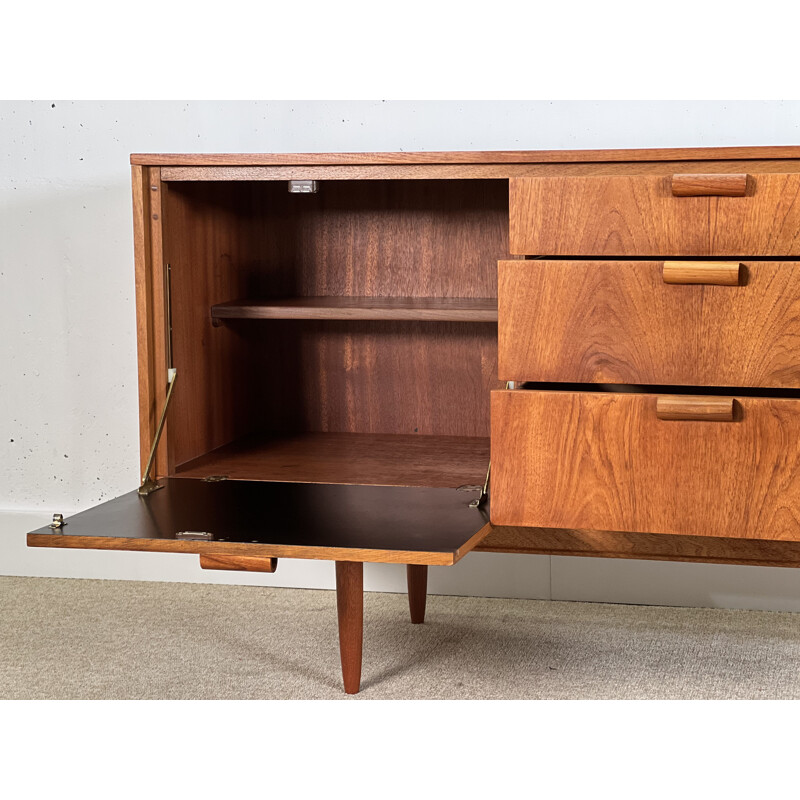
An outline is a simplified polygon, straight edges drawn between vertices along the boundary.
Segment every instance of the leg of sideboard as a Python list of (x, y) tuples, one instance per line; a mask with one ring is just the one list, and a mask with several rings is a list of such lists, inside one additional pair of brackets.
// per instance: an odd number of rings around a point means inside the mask
[(345, 692), (349, 694), (358, 693), (360, 686), (362, 659), (363, 629), (363, 562), (342, 562), (336, 561), (336, 579), (339, 640), (343, 679)]
[(412, 623), (418, 624), (424, 622), (426, 606), (428, 565), (407, 565), (407, 579), (409, 606), (411, 619)]

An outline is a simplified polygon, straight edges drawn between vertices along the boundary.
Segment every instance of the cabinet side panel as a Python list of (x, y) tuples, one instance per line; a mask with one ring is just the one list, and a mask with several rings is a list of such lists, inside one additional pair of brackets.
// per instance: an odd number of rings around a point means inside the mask
[(145, 209), (144, 173), (146, 169), (140, 166), (132, 166), (131, 173), (133, 204), (133, 222), (135, 277), (137, 354), (138, 363), (140, 468), (143, 472), (148, 456), (149, 438), (153, 427), (154, 415), (152, 391), (153, 379), (150, 352), (151, 345), (149, 308), (151, 299), (150, 278), (148, 266), (149, 230), (149, 211)]
[[(256, 238), (252, 231), (251, 188), (246, 185), (220, 184), (195, 184), (191, 187), (172, 183), (164, 198), (165, 230), (164, 259), (170, 266), (173, 362), (179, 373), (170, 416), (170, 445), (171, 467), (189, 461), (251, 432), (254, 409), (258, 408), (258, 384), (262, 379), (253, 373), (252, 349), (261, 346), (253, 330), (232, 326), (212, 327), (211, 306), (234, 298), (249, 296), (262, 259), (269, 259), (275, 245), (277, 230), (271, 221), (273, 215), (264, 210), (265, 230)], [(286, 191), (282, 185), (281, 201)]]

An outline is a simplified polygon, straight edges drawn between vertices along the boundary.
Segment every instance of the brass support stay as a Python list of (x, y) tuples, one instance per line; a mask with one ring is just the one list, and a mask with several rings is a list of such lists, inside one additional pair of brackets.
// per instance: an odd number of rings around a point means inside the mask
[(166, 340), (167, 384), (167, 392), (147, 463), (138, 492), (142, 496), (146, 496), (164, 487), (151, 477), (152, 470), (158, 446), (163, 430), (169, 405), (171, 400), (177, 376), (177, 370), (173, 367), (172, 356), (172, 320), (171, 297), (171, 266), (168, 262), (164, 275), (164, 294), (166, 322)]
[(172, 397), (175, 384), (177, 377), (177, 370), (171, 367), (168, 371), (168, 386), (166, 395), (159, 422), (156, 431), (146, 467), (142, 478), (142, 482), (138, 490), (139, 495), (145, 496), (163, 487), (162, 485), (157, 483), (151, 476), (151, 472), (155, 458), (157, 449), (163, 430), (169, 405)]

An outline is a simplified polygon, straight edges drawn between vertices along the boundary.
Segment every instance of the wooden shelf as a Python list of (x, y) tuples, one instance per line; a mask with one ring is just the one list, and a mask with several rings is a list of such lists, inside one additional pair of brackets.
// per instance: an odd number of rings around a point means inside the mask
[(212, 320), (217, 321), (229, 319), (316, 319), (339, 320), (398, 320), (498, 322), (497, 299), (489, 298), (378, 297), (318, 296), (259, 300), (239, 300), (214, 305), (211, 310)]
[(454, 488), (465, 485), (481, 485), (485, 478), (489, 457), (489, 439), (481, 437), (364, 434), (358, 433), (301, 433), (280, 437), (251, 437), (240, 440), (179, 466), (176, 471), (176, 476), (202, 478), (214, 475), (224, 475), (231, 479), (291, 482)]

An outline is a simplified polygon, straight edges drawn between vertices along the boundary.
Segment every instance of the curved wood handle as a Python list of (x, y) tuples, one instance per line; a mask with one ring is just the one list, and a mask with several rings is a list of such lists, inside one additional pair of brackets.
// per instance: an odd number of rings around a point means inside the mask
[(746, 195), (748, 174), (674, 174), (672, 178), (672, 195), (679, 197), (704, 196), (717, 196), (740, 197)]
[(666, 420), (732, 421), (734, 417), (734, 398), (707, 396), (669, 396), (658, 396), (656, 404), (656, 414), (659, 419)]
[(663, 262), (663, 282), (669, 284), (701, 284), (735, 286), (740, 284), (741, 264), (737, 262), (690, 262)]

